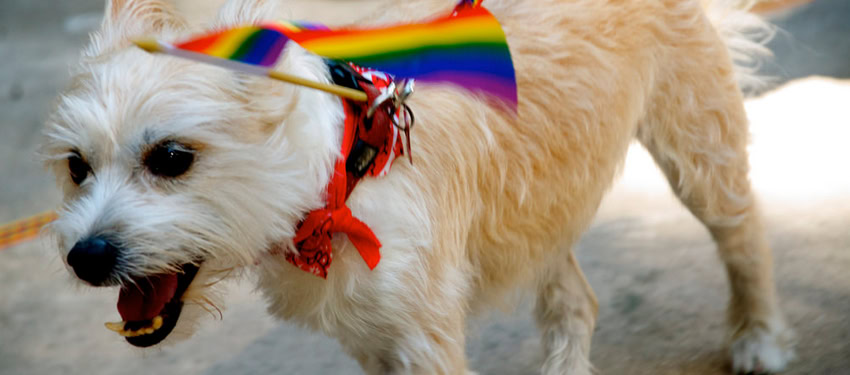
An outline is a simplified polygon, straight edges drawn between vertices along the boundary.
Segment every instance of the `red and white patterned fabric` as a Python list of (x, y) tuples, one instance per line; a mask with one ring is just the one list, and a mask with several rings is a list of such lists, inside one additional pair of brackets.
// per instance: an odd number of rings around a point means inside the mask
[[(380, 242), (368, 226), (353, 216), (350, 210), (345, 203), (352, 190), (363, 176), (380, 177), (386, 175), (395, 159), (404, 153), (403, 138), (400, 129), (394, 124), (406, 124), (407, 116), (403, 108), (395, 108), (392, 100), (381, 103), (372, 117), (368, 118), (366, 114), (369, 108), (376, 100), (387, 96), (387, 91), (393, 88), (392, 77), (385, 73), (349, 64), (363, 79), (360, 83), (368, 98), (367, 102), (361, 103), (343, 100), (346, 115), (341, 148), (341, 156), (335, 166), (334, 173), (326, 190), (327, 204), (324, 208), (311, 211), (300, 224), (293, 241), (298, 252), (286, 253), (286, 259), (298, 268), (323, 278), (327, 277), (329, 267), (333, 259), (331, 240), (334, 233), (345, 233), (371, 270), (380, 262)], [(346, 169), (347, 161), (356, 142), (363, 142), (376, 149), (377, 153), (365, 174), (359, 176)]]
[[(387, 174), (396, 157), (403, 154), (403, 140), (398, 127), (394, 126), (390, 126), (393, 135), (387, 139), (387, 144), (380, 149), (371, 168), (369, 169), (368, 174), (374, 177), (381, 177)], [(385, 94), (393, 80), (387, 73), (367, 68), (360, 67), (353, 64), (348, 64), (365, 79), (371, 82), (373, 86), (381, 92), (381, 94)], [(397, 124), (404, 124), (404, 120), (405, 112), (400, 108), (395, 108), (391, 119)]]

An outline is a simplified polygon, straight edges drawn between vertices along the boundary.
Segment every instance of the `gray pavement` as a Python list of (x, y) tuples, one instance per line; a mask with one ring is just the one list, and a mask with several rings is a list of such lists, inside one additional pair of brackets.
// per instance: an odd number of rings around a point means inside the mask
[[(579, 259), (602, 305), (591, 358), (601, 374), (721, 374), (728, 370), (722, 343), (727, 284), (708, 234), (674, 199), (651, 161), (640, 148), (632, 149), (623, 176), (603, 204), (599, 216), (578, 247)], [(747, 103), (753, 125), (752, 178), (761, 198), (776, 259), (776, 272), (782, 304), (799, 337), (798, 359), (788, 374), (850, 374), (850, 175), (848, 171), (850, 131), (850, 82), (818, 78), (795, 81), (766, 96)], [(103, 328), (102, 322), (115, 319), (115, 290), (76, 289), (56, 256), (37, 241), (0, 252), (0, 374), (268, 374), (360, 374), (359, 370), (332, 339), (272, 320), (264, 313), (261, 299), (245, 284), (232, 286), (222, 321), (206, 321), (195, 338), (165, 349), (142, 352), (129, 348), (119, 337)], [(0, 219), (0, 223), (55, 207), (60, 198), (51, 178), (34, 159), (33, 153), (50, 102), (67, 80), (67, 64), (73, 61), (89, 30), (97, 25), (102, 5), (100, 0), (0, 0)], [(850, 76), (850, 0), (818, 0), (799, 11), (774, 20), (785, 30), (771, 45), (778, 56), (765, 67), (782, 81), (817, 74), (845, 78)], [(541, 361), (536, 331), (530, 317), (530, 298), (520, 299), (515, 311), (498, 312), (471, 321), (468, 351), (472, 368), (483, 374), (534, 374)], [(294, 16), (340, 20), (351, 14), (351, 1), (291, 0)], [(316, 12), (333, 2), (335, 12)]]

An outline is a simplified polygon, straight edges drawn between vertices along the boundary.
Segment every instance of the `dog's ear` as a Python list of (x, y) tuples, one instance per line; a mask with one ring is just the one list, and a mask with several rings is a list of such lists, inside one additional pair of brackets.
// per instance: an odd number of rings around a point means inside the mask
[(264, 0), (229, 0), (220, 8), (215, 24), (216, 27), (229, 27), (247, 24), (253, 24), (258, 22), (278, 19), (279, 15), (278, 8), (280, 1)]
[(107, 0), (103, 19), (100, 30), (92, 35), (91, 45), (85, 52), (85, 56), (94, 57), (115, 49), (128, 46), (133, 38), (149, 36), (160, 36), (166, 33), (174, 33), (185, 28), (185, 20), (180, 17), (170, 2), (162, 0)]
[(146, 31), (156, 33), (168, 28), (171, 29), (184, 27), (185, 21), (179, 16), (171, 3), (163, 0), (107, 0), (105, 13), (101, 31), (111, 31), (116, 28), (127, 29), (135, 29), (141, 31)]

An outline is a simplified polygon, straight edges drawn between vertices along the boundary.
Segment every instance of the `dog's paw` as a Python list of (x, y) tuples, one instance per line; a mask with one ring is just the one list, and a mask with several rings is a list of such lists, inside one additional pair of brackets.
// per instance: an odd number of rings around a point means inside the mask
[(783, 371), (794, 358), (793, 345), (793, 334), (784, 327), (780, 329), (768, 330), (761, 328), (755, 328), (738, 336), (731, 345), (732, 367), (735, 374), (773, 374)]

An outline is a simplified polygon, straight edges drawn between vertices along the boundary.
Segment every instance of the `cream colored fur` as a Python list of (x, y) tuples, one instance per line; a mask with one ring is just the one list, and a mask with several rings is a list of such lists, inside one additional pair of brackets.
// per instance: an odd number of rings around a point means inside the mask
[[(777, 306), (770, 254), (747, 176), (747, 125), (738, 81), (755, 82), (731, 63), (730, 54), (741, 62), (762, 48), (743, 37), (746, 30), (765, 30), (760, 20), (719, 1), (703, 4), (698, 0), (623, 1), (575, 0), (487, 0), (485, 4), (505, 26), (517, 73), (520, 112), (517, 116), (485, 99), (449, 86), (420, 85), (410, 103), (418, 121), (412, 135), (415, 165), (401, 158), (387, 177), (362, 181), (347, 202), (357, 217), (368, 223), (383, 243), (381, 264), (370, 272), (344, 235), (334, 237), (335, 258), (327, 281), (299, 270), (268, 250), (281, 247), (290, 252), (294, 227), (304, 213), (322, 205), (322, 193), (337, 155), (342, 115), (339, 99), (328, 94), (162, 56), (152, 56), (129, 46), (128, 37), (153, 34), (169, 40), (193, 32), (168, 4), (157, 0), (112, 0), (102, 29), (93, 39), (49, 123), (43, 151), (66, 193), (66, 204), (52, 229), (63, 257), (82, 236), (106, 231), (120, 237), (126, 249), (123, 279), (162, 271), (200, 255), (206, 260), (186, 299), (202, 303), (210, 291), (203, 285), (224, 274), (254, 274), (273, 315), (335, 336), (367, 373), (459, 374), (468, 372), (464, 353), (466, 317), (522, 287), (538, 291), (536, 314), (546, 352), (544, 374), (590, 374), (588, 356), (598, 303), (571, 251), (588, 224), (622, 164), (629, 143), (636, 137), (649, 149), (683, 202), (712, 232), (731, 280), (730, 335), (734, 371), (782, 371), (790, 357), (790, 339)], [(145, 149), (164, 139), (176, 139), (197, 146), (198, 157), (189, 174), (168, 182), (145, 173), (139, 162)], [(453, 0), (392, 1), (374, 23), (409, 21), (448, 12)], [(276, 17), (278, 4), (271, 0), (230, 0), (212, 27)], [(320, 59), (292, 46), (278, 69), (319, 80), (329, 80)], [(65, 159), (76, 148), (93, 167), (94, 175), (79, 187), (70, 184)]]

